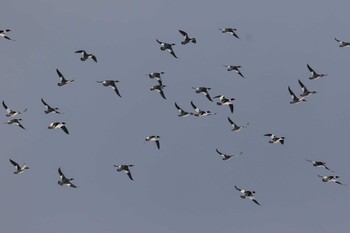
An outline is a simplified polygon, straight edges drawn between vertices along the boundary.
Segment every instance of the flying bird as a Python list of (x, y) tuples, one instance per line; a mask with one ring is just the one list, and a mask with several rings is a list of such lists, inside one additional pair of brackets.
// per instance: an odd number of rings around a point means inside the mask
[(225, 154), (221, 152), (217, 149), (216, 148), (216, 152), (222, 157), (222, 160), (228, 160), (232, 158), (236, 158), (244, 152), (240, 152), (240, 154), (238, 155), (233, 155)]
[(120, 81), (116, 80), (104, 80), (102, 81), (97, 81), (97, 83), (102, 83), (102, 85), (106, 87), (110, 86), (120, 98), (121, 96), (117, 88), (117, 85), (116, 84)]
[(181, 117), (186, 117), (192, 115), (193, 115), (193, 113), (185, 111), (181, 108), (180, 108), (176, 102), (175, 101), (175, 106), (180, 113), (178, 116)]
[(77, 188), (78, 187), (71, 182), (71, 181), (75, 179), (72, 178), (68, 179), (68, 177), (67, 179), (61, 170), (61, 168), (58, 168), (58, 172), (60, 177), (60, 180), (58, 182), (59, 185), (63, 186), (65, 185), (73, 188)]
[(176, 45), (173, 43), (171, 44), (159, 41), (157, 38), (156, 41), (160, 44), (160, 48), (162, 51), (166, 51), (170, 53), (173, 57), (177, 58), (177, 56), (176, 56), (174, 51), (173, 50), (172, 46)]
[(199, 93), (197, 94), (201, 93), (205, 95), (209, 101), (212, 101), (211, 97), (208, 91), (209, 90), (211, 90), (211, 88), (205, 87), (192, 87), (192, 89), (194, 89), (196, 93)]
[(350, 42), (346, 42), (336, 39), (338, 38), (333, 38), (339, 43), (339, 47), (343, 47), (347, 48), (350, 47)]
[(303, 92), (300, 96), (304, 98), (305, 98), (311, 95), (312, 94), (318, 93), (315, 91), (309, 91), (303, 83), (299, 80), (298, 79), (299, 84), (301, 87)]
[(43, 103), (46, 108), (46, 110), (44, 111), (46, 114), (53, 113), (61, 114), (61, 112), (59, 112), (59, 108), (54, 108), (47, 104), (43, 99), (44, 98), (41, 98), (41, 102)]
[(249, 125), (249, 121), (246, 125), (239, 126), (232, 121), (230, 117), (228, 117), (228, 120), (232, 127), (232, 131), (238, 132), (242, 129), (247, 127)]
[(155, 85), (151, 87), (150, 86), (150, 91), (156, 91), (160, 93), (158, 94), (160, 94), (162, 98), (166, 99), (165, 95), (163, 91), (163, 88), (167, 86), (165, 85)]
[(214, 97), (215, 98), (219, 98), (220, 102), (217, 102), (217, 105), (221, 105), (225, 106), (223, 105), (229, 106), (231, 113), (233, 113), (234, 109), (233, 101), (235, 100), (234, 98), (230, 98), (230, 99), (227, 98), (223, 95), (219, 95)]
[(162, 85), (162, 80), (161, 75), (166, 73), (164, 72), (152, 72), (148, 74), (145, 74), (151, 79), (156, 79), (158, 81), (159, 85)]
[(24, 172), (26, 170), (30, 168), (24, 163), (21, 167), (18, 163), (17, 163), (11, 159), (9, 159), (9, 160), (13, 166), (14, 166), (16, 170), (15, 169), (14, 174), (20, 174)]
[(309, 64), (307, 64), (307, 67), (311, 74), (311, 77), (308, 78), (311, 80), (316, 80), (323, 77), (327, 76), (327, 74), (321, 74), (317, 73), (314, 69), (311, 68)]
[(339, 177), (340, 176), (331, 176), (333, 175), (328, 176), (324, 176), (318, 175), (318, 177), (322, 178), (322, 181), (326, 183), (332, 183), (330, 182), (336, 183), (342, 185), (346, 185), (342, 183), (337, 180)]
[(12, 110), (9, 108), (8, 107), (3, 100), (2, 104), (5, 109), (6, 113), (7, 112), (6, 116), (9, 117), (13, 117), (23, 113), (27, 111), (27, 108), (22, 111), (16, 111)]
[(241, 66), (231, 65), (222, 65), (227, 68), (227, 71), (233, 71), (240, 75), (241, 77), (245, 78), (239, 69), (241, 68)]
[(187, 33), (181, 30), (178, 31), (182, 34), (183, 38), (184, 37), (182, 42), (180, 43), (184, 45), (190, 43), (190, 42), (195, 43), (196, 43), (196, 38), (190, 38)]
[(67, 135), (69, 134), (68, 130), (65, 125), (67, 123), (63, 122), (52, 122), (54, 123), (49, 123), (51, 124), (47, 127), (50, 129), (62, 129)]
[(114, 167), (116, 167), (118, 172), (122, 172), (121, 171), (125, 172), (128, 176), (130, 180), (133, 180), (130, 170), (130, 167), (132, 167), (135, 165), (114, 165)]
[(320, 168), (324, 168), (332, 172), (335, 172), (331, 170), (327, 167), (325, 162), (319, 161), (315, 161), (307, 159), (306, 160), (306, 161), (311, 162), (314, 167)]
[(75, 80), (69, 80), (65, 79), (61, 72), (57, 69), (56, 70), (56, 71), (59, 77), (60, 81), (58, 84), (58, 86), (64, 86), (74, 81)]
[(296, 104), (300, 103), (307, 100), (303, 99), (306, 97), (302, 97), (298, 98), (290, 88), (288, 85), (288, 90), (291, 96), (292, 100), (290, 103), (291, 104)]
[(275, 144), (279, 144), (283, 145), (284, 143), (285, 137), (278, 137), (273, 134), (269, 133), (264, 135), (265, 136), (267, 136), (271, 138), (272, 139), (268, 142), (271, 143)]
[(234, 187), (241, 193), (240, 197), (243, 199), (246, 199), (247, 198), (251, 200), (255, 203), (260, 206), (260, 203), (255, 199), (256, 198), (252, 195), (255, 194), (255, 191), (251, 191), (238, 188), (236, 185)]
[(212, 115), (216, 115), (216, 113), (212, 113), (209, 111), (204, 111), (199, 108), (191, 101), (191, 105), (195, 111), (197, 113), (192, 114), (199, 117)]
[(151, 136), (147, 136), (145, 139), (145, 143), (146, 141), (149, 142), (155, 142), (158, 149), (159, 151), (160, 147), (160, 143), (159, 140), (160, 136), (152, 135)]
[(3, 29), (5, 30), (0, 30), (0, 37), (2, 37), (6, 39), (12, 41), (16, 41), (14, 40), (13, 40), (9, 37), (6, 35), (6, 33), (12, 31), (9, 29)]
[(86, 61), (87, 59), (91, 59), (95, 61), (97, 64), (97, 60), (95, 55), (87, 53), (85, 50), (79, 50), (74, 53), (81, 53), (81, 61)]
[(230, 34), (239, 39), (240, 39), (236, 33), (237, 29), (235, 28), (224, 28), (220, 29), (219, 27), (219, 29), (222, 33), (226, 33)]
[(9, 120), (6, 122), (3, 123), (6, 124), (12, 124), (16, 125), (25, 130), (26, 130), (20, 122), (21, 120), (22, 122), (22, 119), (18, 119), (17, 118)]

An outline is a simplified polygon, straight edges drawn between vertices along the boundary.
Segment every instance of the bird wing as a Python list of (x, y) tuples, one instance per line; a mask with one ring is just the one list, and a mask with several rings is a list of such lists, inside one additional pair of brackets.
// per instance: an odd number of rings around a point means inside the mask
[(68, 129), (67, 130), (66, 126), (62, 126), (61, 129), (67, 134), (69, 134)]

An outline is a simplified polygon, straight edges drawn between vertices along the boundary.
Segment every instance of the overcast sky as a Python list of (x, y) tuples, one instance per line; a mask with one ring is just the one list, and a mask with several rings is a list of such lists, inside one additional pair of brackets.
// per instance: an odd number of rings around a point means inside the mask
[[(348, 1), (218, 1), (152, 0), (98, 1), (82, 0), (70, 1), (34, 0), (30, 1), (4, 0), (1, 4), (0, 29), (12, 29), (8, 34), (15, 42), (0, 38), (0, 100), (15, 110), (29, 109), (21, 117), (25, 131), (14, 125), (1, 124), (0, 182), (1, 186), (0, 228), (2, 232), (50, 233), (77, 232), (91, 233), (138, 232), (187, 233), (238, 232), (245, 233), (346, 232), (349, 228), (350, 193), (349, 186), (323, 183), (317, 175), (339, 175), (342, 183), (350, 185), (349, 101), (349, 49), (340, 47), (333, 37), (350, 42)], [(219, 106), (192, 90), (198, 86), (211, 87), (210, 94), (235, 98), (235, 110), (233, 115), (226, 106)], [(319, 92), (300, 104), (291, 106), (288, 85), (297, 94), (301, 93), (298, 78), (310, 89)], [(191, 101), (201, 108), (218, 114), (212, 116), (179, 118), (174, 103), (191, 112)], [(157, 82), (148, 78), (146, 73), (164, 71), (163, 80), (166, 99), (148, 89)], [(234, 186), (256, 191), (255, 196), (262, 206), (241, 198)], [(58, 186), (58, 166), (68, 178), (74, 178), (77, 189)], [(116, 78), (121, 97), (95, 81)], [(174, 49), (178, 59), (160, 50), (156, 39), (175, 44)], [(126, 174), (117, 172), (113, 164), (135, 164), (131, 169), (134, 181), (129, 180)], [(10, 158), (21, 164), (26, 162), (30, 169), (22, 174), (14, 176)], [(61, 130), (48, 130), (48, 125), (55, 121), (65, 121), (71, 135), (67, 135)], [(59, 107), (64, 114), (46, 115), (40, 97), (54, 107)], [(73, 53), (81, 48), (96, 55), (98, 63), (89, 60), (82, 62), (79, 54)], [(197, 44), (181, 45), (180, 28), (197, 39)], [(266, 132), (286, 137), (285, 145), (269, 144)], [(318, 72), (329, 74), (324, 79), (309, 80), (308, 64)], [(232, 132), (227, 116), (240, 125), (250, 122), (249, 126), (238, 133)], [(217, 149), (228, 154), (244, 153), (240, 157), (224, 162), (214, 150)], [(246, 79), (226, 70), (222, 65), (240, 65)], [(75, 80), (71, 85), (58, 87), (57, 68), (66, 78)], [(333, 173), (321, 168), (314, 168), (306, 159), (325, 161)], [(148, 135), (160, 135), (161, 150), (157, 150), (155, 143), (143, 143)], [(235, 27), (240, 40), (217, 30), (224, 27)], [(1, 122), (7, 121), (6, 112), (2, 109)]]

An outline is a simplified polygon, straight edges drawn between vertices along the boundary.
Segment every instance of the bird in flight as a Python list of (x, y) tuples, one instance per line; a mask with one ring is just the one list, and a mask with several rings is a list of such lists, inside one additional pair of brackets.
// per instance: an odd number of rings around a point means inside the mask
[(340, 185), (346, 185), (342, 183), (337, 180), (339, 177), (340, 176), (331, 176), (333, 175), (328, 176), (324, 176), (318, 175), (318, 177), (322, 178), (322, 181), (326, 183), (332, 183), (330, 182), (336, 183)]
[(14, 166), (16, 170), (15, 169), (14, 174), (20, 174), (27, 170), (28, 169), (30, 168), (24, 163), (21, 167), (18, 163), (17, 163), (11, 159), (9, 159), (9, 160), (13, 166)]
[(163, 91), (163, 88), (167, 86), (165, 85), (155, 85), (151, 87), (150, 86), (150, 91), (155, 91), (159, 92), (159, 93), (163, 99), (166, 99), (165, 95)]
[(50, 129), (62, 129), (68, 136), (69, 132), (65, 125), (67, 123), (63, 122), (52, 122), (54, 123), (49, 123), (51, 124), (47, 127)]
[(233, 101), (235, 100), (234, 98), (230, 98), (230, 99), (225, 97), (224, 95), (219, 95), (214, 97), (215, 98), (219, 98), (220, 102), (217, 102), (217, 105), (220, 105), (225, 106), (223, 105), (229, 106), (231, 113), (233, 113), (234, 109)]
[(275, 144), (279, 144), (283, 145), (284, 143), (285, 137), (278, 137), (273, 134), (269, 133), (264, 135), (265, 136), (267, 136), (271, 138), (272, 139), (268, 142), (271, 143)]
[(175, 106), (180, 113), (178, 116), (181, 117), (186, 117), (192, 115), (193, 115), (193, 113), (185, 111), (181, 108), (180, 108), (176, 102), (175, 101)]
[(172, 46), (176, 45), (173, 43), (171, 44), (159, 41), (157, 38), (156, 40), (160, 45), (161, 47), (159, 48), (163, 51), (166, 51), (170, 53), (173, 57), (177, 58), (177, 56), (176, 56), (174, 51), (172, 47)]
[(12, 124), (16, 125), (25, 130), (26, 130), (20, 122), (21, 121), (23, 120), (19, 118), (15, 118), (15, 119), (8, 120), (7, 122), (4, 122), (4, 124)]
[(314, 69), (311, 68), (309, 64), (307, 64), (307, 67), (311, 74), (311, 77), (308, 78), (311, 80), (316, 80), (321, 78), (327, 76), (327, 74), (321, 74), (317, 73)]
[(233, 120), (229, 117), (228, 116), (228, 120), (232, 127), (232, 131), (238, 132), (242, 129), (247, 127), (249, 125), (249, 121), (246, 125), (239, 126), (233, 122)]
[(335, 172), (331, 170), (327, 167), (325, 162), (319, 161), (315, 161), (307, 159), (306, 160), (306, 161), (311, 162), (314, 167), (320, 168), (324, 168), (332, 172)]
[(116, 80), (104, 80), (102, 81), (97, 81), (97, 83), (102, 83), (102, 85), (106, 87), (110, 86), (120, 98), (121, 96), (119, 92), (116, 84), (120, 81)]
[(6, 39), (12, 41), (16, 41), (14, 40), (13, 40), (9, 37), (6, 35), (8, 31), (9, 32), (12, 30), (8, 29), (3, 29), (5, 30), (0, 30), (0, 37), (2, 37)]
[(208, 91), (212, 89), (211, 88), (205, 87), (192, 87), (192, 89), (194, 89), (196, 93), (199, 93), (197, 94), (201, 93), (205, 95), (209, 101), (212, 101), (212, 99)]
[(299, 95), (304, 98), (305, 98), (311, 95), (312, 94), (318, 93), (315, 91), (309, 91), (303, 83), (299, 80), (298, 81), (300, 86), (301, 86), (303, 93)]
[(158, 149), (159, 151), (160, 147), (160, 141), (159, 143), (160, 136), (152, 135), (151, 136), (147, 136), (145, 139), (145, 143), (146, 141), (149, 142), (155, 142)]
[(235, 65), (222, 65), (227, 68), (227, 71), (233, 71), (240, 75), (241, 77), (245, 78), (239, 69), (242, 67), (238, 65), (239, 66)]
[(91, 59), (97, 63), (97, 59), (95, 55), (87, 53), (85, 50), (79, 50), (74, 53), (81, 53), (81, 61), (86, 61), (87, 59)]
[(7, 113), (6, 116), (9, 117), (13, 117), (23, 113), (27, 111), (27, 108), (22, 111), (16, 111), (12, 110), (6, 105), (4, 101), (3, 100), (2, 104), (4, 108)]
[(61, 72), (57, 69), (56, 70), (56, 71), (59, 77), (60, 81), (58, 84), (58, 86), (64, 86), (74, 81), (75, 80), (69, 80), (65, 79)]
[(184, 37), (182, 42), (181, 40), (181, 44), (185, 45), (186, 44), (191, 43), (189, 42), (196, 43), (196, 38), (190, 38), (187, 33), (181, 30), (178, 31), (182, 34), (183, 38)]
[(195, 111), (197, 113), (192, 114), (199, 117), (200, 117), (212, 115), (216, 115), (216, 113), (211, 113), (210, 111), (206, 111), (202, 110), (199, 108), (191, 101), (191, 105)]
[(224, 28), (220, 29), (219, 27), (219, 30), (223, 33), (227, 33), (232, 35), (238, 39), (240, 39), (238, 35), (236, 33), (237, 29), (235, 28)]
[(243, 199), (246, 199), (247, 198), (251, 200), (255, 203), (260, 206), (260, 203), (255, 199), (256, 198), (252, 195), (255, 194), (255, 191), (251, 191), (238, 188), (236, 185), (234, 187), (241, 193), (240, 197)]
[(60, 179), (58, 182), (59, 185), (63, 186), (65, 185), (73, 188), (77, 188), (78, 187), (71, 182), (71, 181), (75, 179), (72, 178), (68, 179), (68, 177), (67, 179), (61, 170), (61, 168), (58, 168), (58, 171)]
[(53, 113), (61, 114), (61, 112), (59, 112), (59, 108), (54, 108), (47, 104), (43, 99), (44, 98), (41, 98), (41, 102), (43, 103), (46, 108), (46, 110), (44, 111), (46, 114)]
[(350, 47), (350, 42), (347, 42), (336, 39), (338, 38), (333, 38), (339, 43), (339, 47), (343, 47), (347, 48)]
[(116, 167), (118, 172), (122, 172), (121, 171), (125, 172), (128, 176), (130, 180), (133, 180), (133, 178), (130, 171), (130, 167), (132, 167), (135, 165), (114, 165), (114, 167)]
[(233, 155), (225, 154), (221, 152), (217, 149), (216, 148), (216, 152), (222, 157), (222, 160), (228, 160), (232, 158), (236, 158), (240, 155), (242, 155), (243, 151), (242, 153), (241, 151), (239, 155)]
[(298, 98), (294, 93), (288, 85), (288, 90), (291, 96), (292, 100), (290, 103), (291, 104), (297, 104), (302, 102), (307, 100), (303, 99), (306, 97), (302, 97)]

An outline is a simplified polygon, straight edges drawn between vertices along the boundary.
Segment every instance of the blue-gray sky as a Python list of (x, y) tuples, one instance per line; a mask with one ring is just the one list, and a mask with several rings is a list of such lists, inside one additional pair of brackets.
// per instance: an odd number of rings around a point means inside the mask
[[(134, 1), (82, 1), (4, 0), (1, 5), (0, 28), (12, 30), (8, 35), (17, 41), (13, 42), (0, 38), (0, 98), (14, 110), (29, 109), (21, 117), (26, 131), (12, 125), (1, 125), (0, 181), (1, 185), (1, 232), (53, 233), (64, 232), (162, 232), (167, 233), (214, 232), (344, 232), (349, 228), (348, 213), (350, 208), (349, 187), (323, 183), (317, 175), (332, 174), (325, 170), (313, 168), (305, 159), (325, 161), (343, 183), (350, 184), (348, 139), (350, 111), (348, 102), (349, 72), (348, 61), (350, 50), (339, 48), (334, 37), (350, 42), (348, 1), (303, 1), (283, 2), (274, 0), (262, 1)], [(227, 108), (218, 106), (192, 90), (196, 86), (210, 86), (212, 96), (223, 94), (235, 98), (235, 111), (232, 115)], [(218, 114), (204, 118), (178, 118), (174, 104), (175, 100), (184, 110), (192, 110), (189, 101)], [(301, 93), (298, 78), (310, 89), (318, 92), (305, 103), (294, 106), (289, 104), (288, 85), (297, 93)], [(156, 83), (144, 74), (156, 71), (164, 71), (166, 101), (148, 88)], [(257, 191), (256, 196), (262, 207), (241, 198), (233, 185)], [(74, 177), (77, 190), (57, 185), (59, 166), (67, 177)], [(104, 79), (118, 79), (121, 98), (95, 81)], [(117, 173), (113, 164), (134, 164), (132, 171), (135, 181), (130, 181), (125, 174)], [(9, 157), (20, 163), (26, 162), (31, 170), (18, 176), (14, 175)], [(79, 49), (84, 49), (97, 55), (98, 64), (91, 61), (81, 62), (78, 55), (73, 52)], [(160, 51), (156, 39), (173, 43), (178, 59), (165, 52)], [(40, 98), (63, 111), (63, 115), (45, 115)], [(264, 133), (275, 133), (286, 138), (285, 145), (270, 145)], [(70, 132), (68, 136), (59, 130), (48, 130), (47, 126), (54, 121), (65, 121)], [(310, 81), (306, 63), (318, 71), (329, 74), (325, 79)], [(239, 124), (250, 123), (249, 127), (238, 133), (232, 132), (227, 119), (228, 115)], [(216, 147), (226, 153), (243, 153), (242, 157), (223, 162), (215, 151)], [(177, 29), (182, 29), (197, 39), (197, 44), (181, 45), (182, 37)], [(144, 137), (153, 134), (161, 136), (161, 151), (151, 143), (144, 144)], [(59, 88), (56, 68), (75, 83)], [(225, 70), (224, 65), (241, 65), (245, 79)], [(241, 40), (222, 33), (217, 28), (235, 27)], [(3, 109), (2, 122), (7, 120)]]

